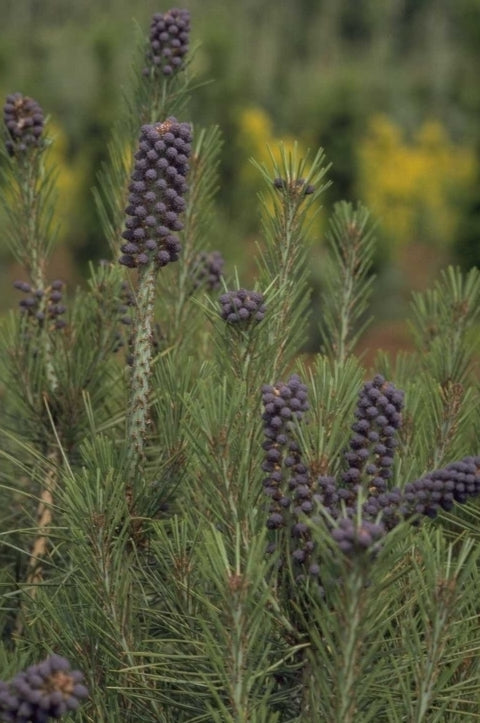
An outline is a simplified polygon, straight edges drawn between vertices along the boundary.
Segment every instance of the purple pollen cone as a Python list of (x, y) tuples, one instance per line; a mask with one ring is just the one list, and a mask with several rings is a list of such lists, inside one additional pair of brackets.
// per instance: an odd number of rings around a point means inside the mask
[[(326, 524), (332, 539), (345, 555), (374, 554), (381, 548), (384, 537), (404, 519), (418, 524), (420, 518), (434, 518), (442, 510), (450, 511), (456, 503), (462, 503), (480, 495), (480, 456), (469, 456), (427, 474), (401, 488), (391, 485), (392, 468), (398, 443), (396, 436), (401, 426), (404, 394), (380, 375), (365, 383), (359, 394), (349, 445), (343, 454), (347, 469), (336, 477), (318, 475), (317, 461), (309, 465), (302, 459), (299, 443), (296, 439), (296, 424), (301, 423), (308, 406), (306, 388), (295, 374), (287, 382), (262, 386), (264, 434), (263, 489), (268, 500), (266, 525), (278, 535), (284, 528), (290, 531), (290, 538), (294, 542), (291, 552), (294, 564), (303, 566), (307, 573), (318, 577), (321, 561), (315, 559), (317, 551), (306, 518), (316, 523), (315, 509), (326, 511), (330, 519)], [(357, 519), (359, 494), (363, 499), (360, 519)], [(274, 544), (277, 550), (281, 538), (277, 538)], [(225, 294), (224, 303), (231, 301)]]
[(41, 147), (43, 142), (42, 137), (44, 126), (44, 115), (42, 109), (35, 100), (20, 93), (15, 93), (7, 96), (3, 109), (4, 121), (9, 137), (6, 142), (6, 147), (8, 152), (11, 156), (24, 153), (30, 149)]
[(221, 306), (221, 317), (229, 324), (243, 324), (254, 321), (258, 322), (263, 320), (266, 310), (263, 294), (255, 291), (251, 291), (241, 288), (241, 289), (229, 291), (219, 297), (219, 302)]
[(143, 71), (144, 77), (159, 74), (168, 77), (173, 75), (184, 67), (184, 59), (189, 49), (190, 21), (190, 12), (185, 9), (172, 8), (165, 13), (155, 13), (152, 18), (150, 29), (150, 43), (146, 55), (147, 64)]
[(365, 383), (359, 395), (355, 415), (356, 421), (352, 426), (353, 435), (350, 440), (349, 449), (344, 455), (349, 467), (343, 474), (343, 481), (348, 484), (362, 479), (371, 494), (384, 492), (392, 475), (393, 455), (397, 445), (396, 435), (401, 425), (401, 415), (404, 394), (380, 375), (376, 375), (372, 380)]
[(191, 274), (194, 290), (202, 287), (209, 291), (214, 291), (219, 289), (221, 285), (221, 281), (223, 274), (223, 270), (225, 262), (222, 254), (217, 250), (212, 252), (200, 252), (193, 261)]
[(66, 306), (61, 303), (63, 296), (62, 290), (65, 285), (63, 281), (57, 280), (50, 284), (50, 286), (44, 289), (34, 289), (27, 282), (19, 281), (15, 281), (13, 285), (16, 289), (28, 295), (19, 302), (20, 310), (25, 313), (28, 317), (33, 318), (42, 326), (46, 320), (53, 322), (52, 328), (57, 329), (63, 328), (66, 324), (65, 320), (60, 318), (66, 311)]
[(72, 711), (76, 710), (89, 695), (87, 688), (83, 684), (83, 675), (80, 671), (72, 670), (69, 662), (63, 657), (56, 655), (52, 655), (43, 661), (20, 672), (10, 682), (0, 682), (0, 720), (15, 723), (44, 723), (52, 718), (58, 719)]
[[(173, 116), (163, 122), (142, 126), (129, 191), (128, 204), (126, 210), (125, 230), (122, 235), (126, 242), (121, 247), (122, 255), (119, 262), (130, 268), (134, 268), (152, 263), (158, 268), (178, 259), (181, 248), (176, 232), (183, 228), (179, 215), (179, 210), (185, 207), (184, 196), (187, 190), (186, 178), (189, 170), (188, 159), (190, 153), (192, 136), (190, 124), (178, 122)], [(166, 163), (166, 154), (179, 140), (183, 143), (183, 154)], [(168, 169), (175, 169), (175, 177)]]
[(264, 494), (269, 498), (267, 526), (271, 531), (289, 526), (291, 537), (295, 542), (292, 552), (293, 562), (298, 566), (309, 568), (314, 547), (309, 528), (303, 521), (305, 516), (309, 516), (314, 509), (314, 488), (306, 466), (302, 460), (300, 448), (294, 437), (296, 422), (300, 422), (309, 408), (307, 387), (302, 382), (298, 375), (294, 374), (285, 382), (279, 382), (274, 385), (263, 385), (262, 392), (264, 433), (265, 439), (262, 446), (265, 452), (262, 468), (266, 475), (263, 481)]

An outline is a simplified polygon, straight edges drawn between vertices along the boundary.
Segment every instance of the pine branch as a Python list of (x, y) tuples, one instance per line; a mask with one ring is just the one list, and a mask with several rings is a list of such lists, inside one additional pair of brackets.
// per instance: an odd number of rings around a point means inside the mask
[(252, 161), (261, 173), (269, 189), (261, 195), (262, 223), (265, 240), (265, 250), (259, 249), (260, 256), (259, 263), (262, 284), (271, 289), (271, 303), (275, 308), (275, 314), (270, 323), (271, 334), (277, 341), (277, 348), (271, 362), (271, 374), (275, 376), (280, 374), (293, 356), (305, 342), (308, 324), (308, 312), (309, 296), (306, 260), (305, 237), (315, 212), (319, 210), (318, 200), (329, 184), (322, 181), (328, 169), (324, 164), (323, 150), (319, 150), (310, 162), (307, 157), (299, 159), (297, 147), (289, 155), (284, 146), (280, 144), (281, 162), (277, 164), (272, 154), (273, 177), (269, 168)]
[[(164, 321), (161, 328), (165, 330), (168, 346), (174, 345), (180, 353), (180, 348), (189, 342), (194, 346), (198, 343), (198, 333), (200, 322), (196, 314), (197, 309), (191, 303), (192, 297), (198, 285), (199, 255), (207, 246), (213, 207), (214, 196), (218, 189), (218, 173), (219, 155), (222, 143), (218, 127), (214, 126), (208, 129), (201, 129), (194, 137), (189, 176), (189, 187), (184, 215), (184, 229), (181, 236), (182, 244), (182, 260), (172, 272), (173, 279), (169, 276), (161, 276), (159, 280), (159, 294), (162, 305)], [(172, 287), (176, 291), (172, 295)]]
[(409, 719), (418, 723), (429, 720), (440, 723), (451, 705), (447, 691), (450, 681), (457, 676), (460, 661), (453, 651), (459, 643), (455, 639), (458, 623), (466, 612), (467, 599), (470, 595), (471, 576), (478, 563), (478, 556), (472, 540), (459, 538), (447, 546), (438, 531), (429, 538), (425, 537), (420, 541), (413, 563), (415, 580), (411, 581), (418, 586), (419, 592), (411, 601), (402, 621), (402, 637), (405, 648), (407, 670), (402, 675), (407, 683), (401, 692)]
[(188, 75), (190, 60), (185, 61), (182, 68), (175, 70), (170, 76), (156, 71), (148, 57), (151, 52), (151, 41), (147, 41), (144, 32), (137, 27), (135, 59), (132, 67), (128, 86), (124, 91), (124, 102), (125, 114), (118, 122), (113, 132), (113, 137), (109, 145), (109, 162), (103, 166), (98, 175), (98, 184), (94, 192), (94, 199), (103, 228), (114, 259), (118, 253), (118, 242), (123, 228), (125, 208), (127, 204), (128, 184), (132, 169), (139, 128), (144, 124), (156, 123), (183, 112), (192, 92), (193, 84)]
[(391, 669), (387, 651), (391, 629), (387, 611), (395, 607), (394, 599), (400, 582), (407, 572), (404, 560), (410, 544), (404, 533), (399, 531), (387, 540), (385, 546), (375, 555), (365, 554), (359, 551), (344, 556), (334, 549), (319, 524), (311, 528), (315, 539), (322, 551), (321, 575), (323, 592), (320, 596), (306, 584), (302, 590), (298, 589), (294, 611), (309, 644), (306, 650), (306, 658), (309, 664), (304, 671), (307, 688), (304, 693), (300, 718), (308, 720), (313, 715), (329, 721), (371, 721), (383, 719), (385, 697), (384, 690), (388, 685), (381, 682)]
[(366, 581), (361, 569), (352, 569), (347, 579), (345, 593), (345, 607), (342, 618), (345, 633), (342, 637), (342, 644), (339, 652), (341, 659), (338, 674), (338, 699), (336, 716), (335, 721), (348, 723), (355, 720), (357, 705), (355, 694), (355, 685), (362, 648), (361, 624), (364, 613), (364, 602), (362, 593)]
[(355, 209), (350, 203), (342, 202), (335, 205), (328, 234), (329, 250), (324, 277), (324, 290), (322, 296), (322, 316), (321, 327), (328, 355), (341, 362), (351, 354), (358, 339), (370, 321), (369, 319), (362, 321), (367, 308), (374, 278), (371, 273), (375, 245), (371, 229), (368, 228), (369, 211), (359, 203)]
[(2, 162), (0, 166), (2, 181), (11, 192), (1, 199), (8, 219), (6, 235), (10, 250), (18, 261), (26, 270), (34, 292), (37, 293), (37, 317), (40, 321), (37, 325), (37, 339), (41, 352), (42, 361), (50, 389), (54, 390), (57, 384), (52, 359), (52, 344), (48, 322), (48, 292), (46, 277), (46, 267), (58, 229), (53, 227), (53, 215), (57, 197), (55, 187), (55, 175), (53, 170), (46, 171), (46, 159), (51, 142), (39, 135), (38, 143), (22, 152), (17, 149), (10, 157), (2, 150)]
[[(48, 397), (57, 391), (58, 379), (53, 363), (52, 314), (61, 313), (60, 307), (50, 304), (54, 298), (62, 299), (60, 291), (46, 285), (46, 266), (53, 242), (52, 221), (55, 199), (52, 173), (46, 172), (45, 157), (50, 143), (43, 138), (43, 114), (37, 103), (16, 94), (11, 112), (17, 124), (12, 127), (11, 122), (7, 122), (7, 148), (10, 155), (2, 166), (4, 179), (12, 190), (7, 208), (10, 225), (8, 232), (12, 251), (25, 268), (35, 292), (37, 309), (33, 323), (38, 346), (34, 352), (37, 357), (35, 364), (40, 372), (32, 386), (32, 396), (37, 398), (37, 404), (48, 407)], [(37, 586), (42, 578), (42, 560), (46, 555), (52, 518), (52, 508), (57, 480), (59, 458), (57, 446), (50, 432), (43, 441), (42, 447), (47, 467), (37, 512), (38, 533), (30, 555), (27, 577), (27, 587), (31, 600), (35, 597)], [(24, 611), (23, 604), (18, 614), (15, 632), (18, 638), (22, 634)], [(38, 134), (31, 138), (27, 134), (31, 119), (37, 126)], [(33, 356), (32, 349), (25, 352), (25, 371), (28, 375), (29, 356)], [(10, 113), (8, 97), (5, 109), (5, 120)], [(25, 339), (19, 338), (17, 344), (25, 344)], [(28, 321), (24, 321), (23, 328), (27, 329)], [(31, 287), (27, 283), (24, 287), (30, 291)]]
[[(51, 448), (45, 460), (48, 466), (44, 479), (37, 511), (37, 525), (38, 529), (37, 536), (33, 544), (29, 558), (26, 580), (26, 588), (22, 588), (29, 598), (29, 604), (35, 600), (39, 586), (43, 580), (42, 562), (47, 554), (50, 538), (50, 529), (53, 517), (52, 510), (54, 505), (55, 493), (58, 482), (58, 470), (60, 463), (60, 455), (58, 449)], [(25, 624), (26, 606), (22, 604), (18, 613), (15, 627), (14, 636), (17, 640), (21, 638)]]
[(121, 248), (123, 252), (120, 262), (128, 268), (139, 268), (136, 306), (135, 325), (129, 407), (127, 418), (127, 441), (130, 445), (130, 477), (136, 472), (143, 461), (143, 450), (149, 415), (149, 398), (152, 352), (152, 335), (156, 280), (158, 271), (169, 263), (177, 260), (180, 252), (180, 245), (176, 233), (184, 228), (178, 217), (185, 208), (186, 178), (189, 168), (188, 161), (191, 151), (191, 127), (185, 123), (178, 123), (173, 117), (163, 123), (143, 126), (139, 137), (137, 157), (130, 186), (129, 205), (126, 210), (127, 218), (122, 236), (126, 241)]
[(410, 326), (418, 349), (421, 354), (421, 362), (426, 372), (443, 385), (449, 382), (464, 383), (472, 369), (472, 355), (477, 346), (476, 339), (472, 332), (480, 317), (480, 271), (474, 267), (465, 276), (458, 268), (448, 267), (441, 275), (434, 287), (426, 292), (413, 294), (412, 310), (413, 318)]

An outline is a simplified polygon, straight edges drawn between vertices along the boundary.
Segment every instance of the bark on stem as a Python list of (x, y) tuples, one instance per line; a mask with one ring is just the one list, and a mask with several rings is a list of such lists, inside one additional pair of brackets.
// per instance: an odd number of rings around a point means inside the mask
[[(29, 562), (29, 568), (27, 576), (27, 584), (35, 586), (39, 584), (43, 578), (42, 560), (45, 556), (47, 551), (49, 539), (49, 528), (52, 522), (52, 508), (54, 500), (54, 495), (58, 480), (58, 463), (59, 461), (58, 448), (50, 451), (47, 457), (49, 463), (49, 467), (44, 482), (44, 487), (41, 493), (37, 511), (37, 522), (38, 532), (31, 551)], [(37, 589), (33, 587), (30, 595), (34, 597)]]
[[(58, 483), (58, 468), (60, 460), (59, 448), (54, 447), (47, 454), (48, 466), (37, 510), (37, 535), (33, 544), (29, 559), (26, 581), (26, 590), (31, 600), (35, 599), (39, 585), (43, 579), (43, 567), (42, 562), (47, 553), (50, 536), (49, 529), (52, 523), (52, 512), (55, 491)], [(25, 603), (23, 600), (17, 618), (14, 635), (18, 638), (22, 635), (24, 626), (25, 608)]]
[(149, 402), (152, 350), (152, 328), (153, 318), (156, 274), (156, 270), (152, 265), (141, 269), (138, 288), (136, 328), (134, 342), (130, 401), (127, 419), (127, 436), (129, 447), (129, 472), (131, 478), (144, 459), (144, 449), (146, 434), (149, 422)]

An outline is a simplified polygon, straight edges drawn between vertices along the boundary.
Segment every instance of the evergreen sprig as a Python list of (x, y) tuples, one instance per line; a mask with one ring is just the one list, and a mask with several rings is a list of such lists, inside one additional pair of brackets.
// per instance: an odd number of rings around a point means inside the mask
[[(194, 129), (188, 182), (189, 188), (183, 220), (185, 229), (181, 232), (182, 250), (182, 263), (170, 269), (159, 278), (159, 294), (162, 298), (161, 325), (164, 331), (166, 347), (174, 347), (180, 353), (189, 346), (195, 348), (200, 342), (199, 333), (203, 329), (199, 318), (197, 328), (193, 322), (193, 317), (198, 317), (198, 306), (192, 303), (194, 295), (205, 290), (199, 282), (199, 255), (206, 254), (209, 247), (209, 225), (212, 221), (213, 213), (213, 201), (218, 188), (218, 174), (219, 156), (222, 146), (221, 134), (218, 127), (214, 126), (208, 129)], [(193, 338), (187, 335), (195, 331)]]
[(183, 67), (177, 69), (170, 76), (153, 72), (143, 73), (146, 59), (151, 51), (151, 40), (146, 38), (142, 30), (137, 28), (136, 54), (133, 61), (127, 86), (123, 90), (125, 111), (123, 117), (119, 119), (109, 146), (109, 162), (103, 166), (99, 173), (97, 186), (94, 192), (95, 201), (100, 220), (112, 254), (115, 258), (118, 252), (118, 242), (123, 226), (129, 179), (132, 168), (139, 127), (143, 124), (151, 124), (170, 116), (183, 115), (193, 87), (189, 74), (190, 59), (186, 57)]
[(260, 196), (263, 229), (265, 241), (264, 247), (259, 249), (259, 272), (264, 286), (271, 286), (272, 304), (275, 308), (270, 327), (276, 339), (283, 338), (274, 353), (271, 365), (273, 377), (281, 373), (299, 347), (305, 344), (308, 325), (308, 309), (310, 294), (307, 282), (306, 253), (305, 241), (311, 222), (320, 209), (318, 201), (329, 184), (324, 179), (328, 169), (323, 150), (319, 149), (313, 158), (300, 158), (296, 144), (290, 153), (281, 144), (279, 161), (271, 154), (271, 168), (253, 161), (266, 182), (266, 189)]
[(374, 278), (371, 272), (375, 245), (372, 230), (369, 223), (369, 211), (361, 204), (353, 205), (346, 202), (339, 202), (334, 207), (327, 236), (328, 244), (328, 251), (323, 278), (324, 290), (322, 295), (320, 328), (325, 340), (326, 353), (332, 358), (342, 361), (353, 352), (356, 343), (370, 321), (365, 316)]

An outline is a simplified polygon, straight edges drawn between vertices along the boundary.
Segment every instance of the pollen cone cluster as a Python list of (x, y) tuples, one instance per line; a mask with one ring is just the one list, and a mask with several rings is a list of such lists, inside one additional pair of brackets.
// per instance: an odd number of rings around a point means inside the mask
[(185, 207), (185, 196), (187, 189), (186, 177), (189, 169), (188, 161), (191, 149), (191, 126), (187, 123), (181, 123), (171, 116), (165, 122), (142, 126), (134, 167), (129, 188), (126, 228), (122, 235), (125, 241), (121, 248), (123, 254), (120, 259), (120, 263), (131, 268), (144, 266), (152, 263), (158, 268), (178, 259), (181, 248), (177, 234), (183, 227), (179, 217)]

